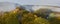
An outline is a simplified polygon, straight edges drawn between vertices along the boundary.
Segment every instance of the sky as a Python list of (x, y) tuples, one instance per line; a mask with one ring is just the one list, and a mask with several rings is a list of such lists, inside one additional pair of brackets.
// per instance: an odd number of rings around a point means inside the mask
[(21, 5), (49, 5), (60, 6), (60, 0), (0, 0), (0, 2), (6, 2), (17, 3)]
[(14, 10), (16, 8), (14, 3), (10, 4), (12, 3), (0, 3), (0, 11), (4, 11), (2, 12)]
[[(5, 2), (16, 3), (22, 5), (47, 5), (56, 6), (60, 6), (60, 0), (0, 0), (0, 2)], [(15, 5), (11, 6), (8, 6), (7, 8), (7, 5), (10, 5), (8, 4), (7, 3), (5, 8), (5, 6), (3, 7), (2, 5), (2, 9), (0, 4), (0, 10), (8, 11), (7, 10), (9, 11), (9, 8), (11, 9), (10, 10), (15, 8), (13, 8), (14, 6)], [(11, 8), (9, 7), (13, 7)], [(28, 6), (27, 7), (28, 9)]]

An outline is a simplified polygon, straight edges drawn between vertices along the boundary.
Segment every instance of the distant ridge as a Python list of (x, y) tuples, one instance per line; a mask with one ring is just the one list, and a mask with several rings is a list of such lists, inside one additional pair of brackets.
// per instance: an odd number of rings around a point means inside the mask
[[(53, 7), (60, 8), (60, 6), (56, 6), (50, 5), (29, 5), (32, 6), (42, 6)], [(27, 6), (29, 6), (28, 4)], [(25, 6), (25, 5), (24, 4), (24, 6)]]

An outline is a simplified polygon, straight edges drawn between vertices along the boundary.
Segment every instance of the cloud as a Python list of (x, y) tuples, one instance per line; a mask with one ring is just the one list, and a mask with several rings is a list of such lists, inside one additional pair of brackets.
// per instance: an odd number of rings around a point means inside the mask
[(60, 6), (60, 0), (0, 0), (0, 2), (6, 2), (17, 3), (21, 5), (55, 5)]

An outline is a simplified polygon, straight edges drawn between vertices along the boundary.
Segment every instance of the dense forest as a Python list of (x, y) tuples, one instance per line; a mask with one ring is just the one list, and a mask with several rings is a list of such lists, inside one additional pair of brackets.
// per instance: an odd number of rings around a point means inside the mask
[(4, 12), (0, 14), (0, 24), (60, 24), (60, 19), (56, 18), (57, 17), (53, 17), (54, 15), (53, 11), (49, 10), (51, 9), (40, 9), (33, 12), (30, 12), (21, 7), (16, 7), (16, 9), (8, 12)]

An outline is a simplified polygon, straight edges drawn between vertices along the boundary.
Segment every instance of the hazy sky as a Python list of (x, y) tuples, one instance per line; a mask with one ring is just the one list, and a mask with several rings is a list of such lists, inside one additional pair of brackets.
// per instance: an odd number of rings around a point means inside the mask
[[(56, 6), (60, 6), (60, 0), (0, 0), (0, 2), (6, 2), (17, 3), (21, 5), (51, 5)], [(9, 9), (9, 8), (6, 8), (8, 6), (4, 7), (2, 7), (2, 9), (0, 4), (0, 11), (1, 9), (4, 10), (5, 9), (5, 11)], [(13, 9), (15, 8), (10, 8), (11, 9), (9, 10)], [(10, 7), (10, 6), (9, 5), (9, 7)], [(11, 7), (12, 7), (12, 6), (11, 5)]]
[(10, 11), (15, 9), (15, 4), (5, 3), (0, 3), (0, 11)]
[(55, 5), (56, 7), (56, 5), (59, 6), (60, 6), (60, 0), (0, 0), (0, 2), (10, 2), (17, 3), (23, 5)]

